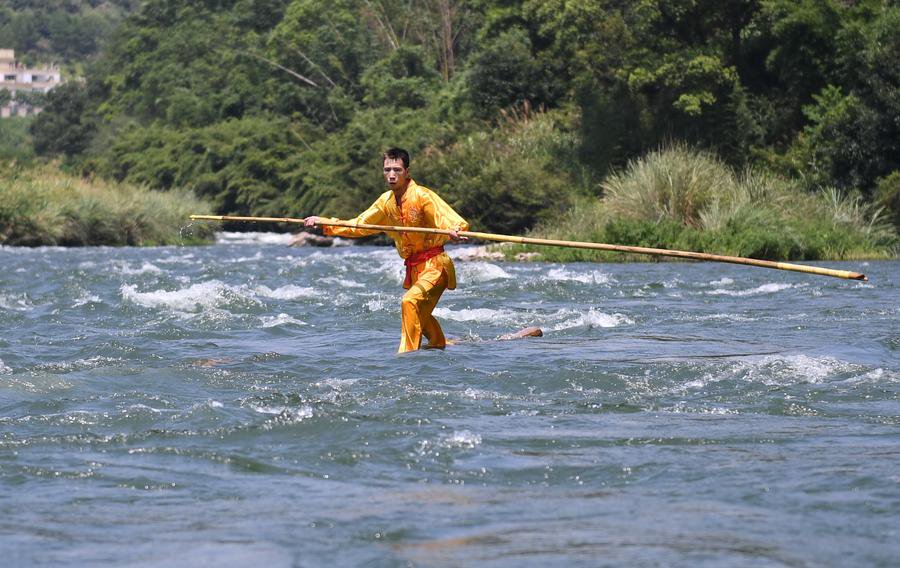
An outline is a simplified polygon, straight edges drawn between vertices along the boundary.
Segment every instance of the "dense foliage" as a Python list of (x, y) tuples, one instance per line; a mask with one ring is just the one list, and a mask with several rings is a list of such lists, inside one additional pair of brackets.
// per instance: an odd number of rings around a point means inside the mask
[(137, 6), (139, 0), (5, 0), (0, 6), (0, 48), (14, 49), (18, 59), (28, 62), (46, 61), (77, 63), (95, 55), (125, 15)]
[(33, 144), (29, 131), (33, 117), (17, 117), (0, 120), (0, 162), (30, 163), (34, 158)]
[(87, 81), (50, 93), (48, 108), (33, 124), (34, 147), (41, 155), (63, 156), (68, 168), (160, 189), (189, 188), (210, 199), (219, 213), (292, 215), (356, 213), (381, 191), (378, 151), (392, 144), (411, 149), (416, 180), (436, 188), (480, 229), (519, 232), (552, 218), (571, 203), (599, 197), (609, 186), (602, 181), (634, 159), (676, 141), (718, 155), (727, 166), (771, 171), (790, 181), (791, 192), (821, 193), (827, 186), (839, 197), (896, 207), (896, 173), (900, 168), (900, 7), (890, 0), (782, 0), (416, 0), (147, 0), (121, 25), (98, 61), (87, 68)]

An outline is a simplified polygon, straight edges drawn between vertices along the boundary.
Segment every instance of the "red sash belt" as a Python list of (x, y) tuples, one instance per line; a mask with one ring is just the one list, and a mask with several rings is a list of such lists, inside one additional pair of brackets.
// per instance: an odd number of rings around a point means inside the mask
[(404, 285), (405, 288), (409, 288), (412, 284), (412, 267), (423, 263), (430, 259), (443, 253), (445, 248), (442, 246), (437, 246), (432, 248), (413, 254), (404, 259), (404, 263), (406, 270)]

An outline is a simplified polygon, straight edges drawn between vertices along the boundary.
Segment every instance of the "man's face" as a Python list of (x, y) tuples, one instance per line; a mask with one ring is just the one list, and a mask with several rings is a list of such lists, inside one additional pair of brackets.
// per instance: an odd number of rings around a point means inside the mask
[(397, 159), (385, 158), (383, 165), (383, 172), (386, 183), (393, 189), (401, 189), (405, 187), (409, 179), (409, 173), (407, 168), (405, 168), (401, 159)]

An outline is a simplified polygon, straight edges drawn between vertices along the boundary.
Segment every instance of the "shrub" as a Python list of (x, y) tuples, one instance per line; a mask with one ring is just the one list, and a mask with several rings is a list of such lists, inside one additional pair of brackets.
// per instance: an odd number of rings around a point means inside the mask
[(30, 125), (33, 121), (33, 117), (14, 117), (0, 120), (0, 161), (15, 161), (21, 163), (31, 162), (35, 157), (29, 132)]
[(610, 174), (601, 185), (604, 192), (606, 205), (611, 215), (630, 219), (657, 222), (665, 220), (696, 227), (703, 224), (703, 214), (717, 212), (719, 208), (731, 208), (738, 205), (743, 197), (728, 167), (708, 154), (692, 151), (685, 146), (677, 145), (669, 149), (655, 151), (630, 162), (625, 170)]
[(527, 104), (518, 109), (505, 112), (495, 130), (478, 132), (463, 138), (448, 148), (430, 147), (424, 153), (418, 167), (422, 173), (422, 182), (437, 189), (470, 223), (473, 229), (509, 233), (519, 233), (564, 211), (574, 196), (585, 191), (577, 182), (566, 163), (575, 143), (574, 136), (562, 124), (563, 114), (532, 110)]
[(899, 170), (880, 180), (877, 187), (875, 197), (875, 204), (884, 209), (885, 215), (894, 225), (896, 229), (900, 229), (900, 170)]

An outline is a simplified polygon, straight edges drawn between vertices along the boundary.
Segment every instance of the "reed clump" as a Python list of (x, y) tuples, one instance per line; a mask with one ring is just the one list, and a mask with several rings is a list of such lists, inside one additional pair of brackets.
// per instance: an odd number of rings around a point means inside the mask
[[(752, 169), (737, 172), (712, 155), (679, 144), (647, 154), (631, 162), (621, 171), (613, 173), (603, 181), (601, 198), (582, 197), (560, 218), (536, 228), (531, 235), (537, 237), (685, 250), (772, 260), (853, 260), (867, 258), (889, 258), (897, 255), (898, 234), (879, 209), (865, 203), (860, 195), (827, 188), (811, 193), (789, 179)], [(541, 259), (553, 261), (647, 260), (651, 257), (574, 249), (516, 246), (503, 249), (511, 257), (525, 251), (539, 253)]]
[(159, 192), (137, 186), (110, 182), (99, 179), (85, 179), (64, 173), (54, 166), (24, 167), (0, 163), (0, 244), (14, 246), (79, 246), (98, 245), (121, 246), (147, 246), (177, 244), (198, 244), (212, 239), (212, 226), (193, 226), (189, 234), (182, 235), (182, 229), (189, 214), (209, 210), (210, 206), (186, 191)]

